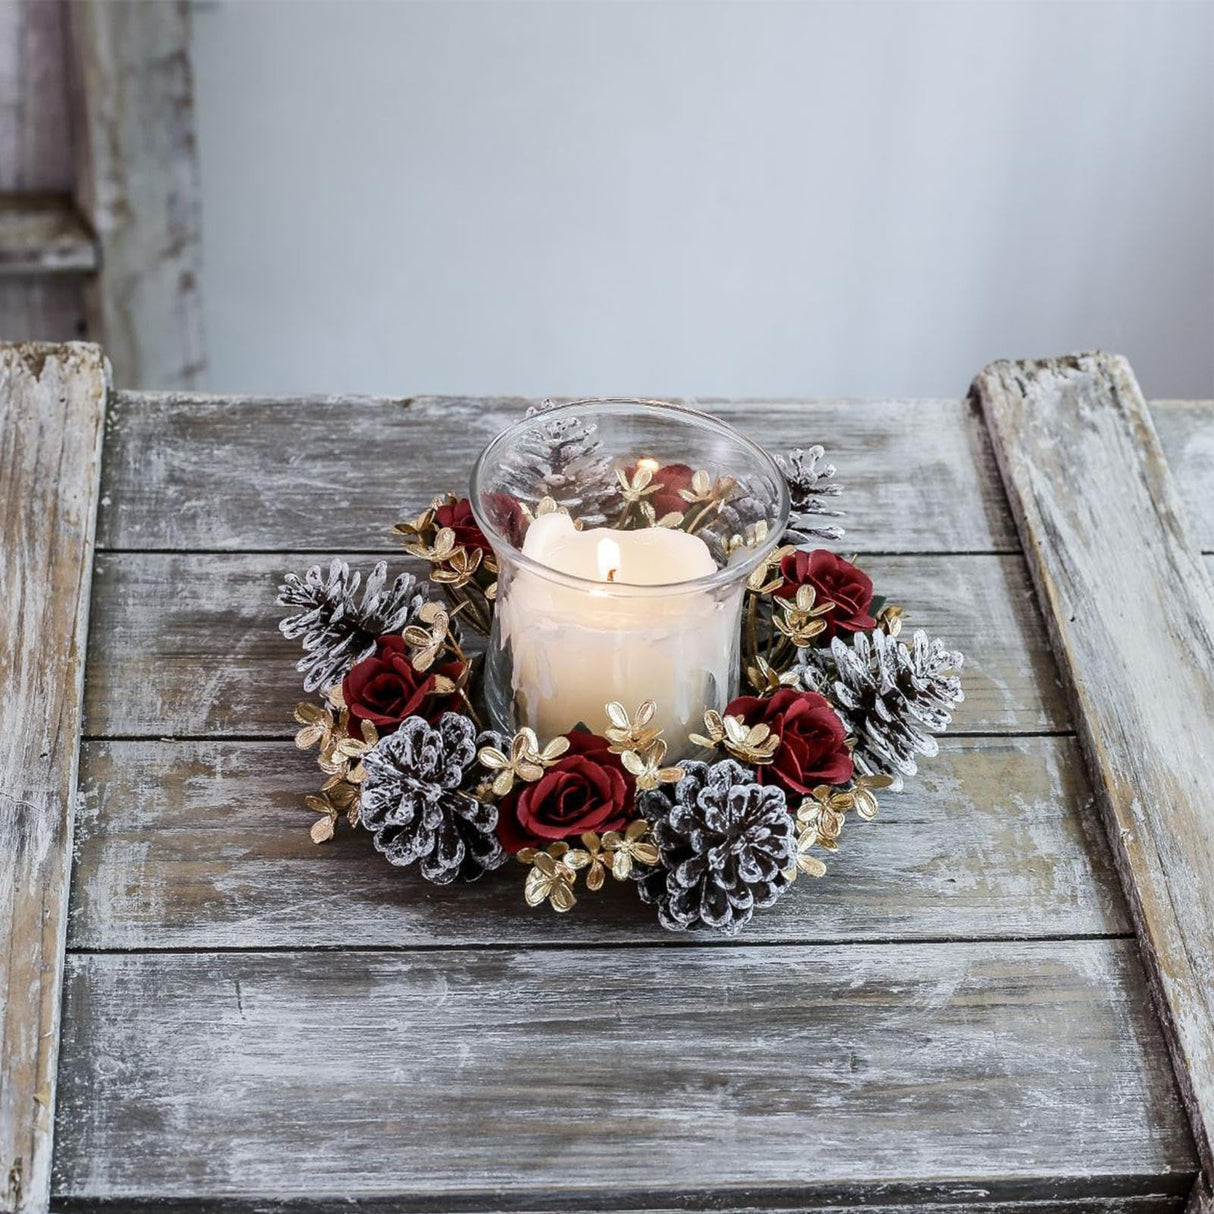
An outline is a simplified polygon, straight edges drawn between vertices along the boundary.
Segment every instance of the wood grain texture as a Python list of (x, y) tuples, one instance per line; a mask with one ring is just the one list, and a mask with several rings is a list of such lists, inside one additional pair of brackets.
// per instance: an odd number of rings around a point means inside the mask
[[(612, 883), (599, 895), (584, 893), (574, 913), (561, 917), (525, 906), (521, 896), (523, 869), (515, 864), (474, 884), (438, 888), (381, 860), (365, 831), (343, 831), (334, 842), (318, 847), (306, 835), (314, 817), (301, 800), (318, 782), (314, 758), (288, 743), (190, 742), (96, 742), (84, 747), (68, 945), (86, 949), (401, 947), (525, 944), (686, 943), (690, 938), (663, 931), (629, 885)], [(802, 883), (746, 929), (745, 943), (1010, 938), (1128, 933), (1130, 926), (1073, 738), (960, 738), (944, 740), (942, 752), (903, 793), (885, 795), (877, 821), (850, 823), (826, 879)]]
[(57, 276), (0, 276), (0, 340), (13, 342), (24, 341), (66, 342), (85, 337), (87, 329), (82, 280), (74, 276)]
[[(283, 571), (305, 568), (319, 558), (305, 555), (187, 555), (99, 554), (96, 570), (97, 588), (87, 685), (87, 731), (90, 736), (226, 735), (284, 737), (294, 730), (289, 711), (303, 695), (295, 663), (301, 651), (278, 634), (275, 592)], [(882, 590), (907, 607), (909, 624), (941, 635), (966, 653), (965, 700), (953, 725), (958, 730), (1026, 732), (1067, 728), (1067, 713), (1021, 558), (987, 556), (944, 558), (871, 557), (863, 562)], [(356, 566), (369, 570), (374, 557), (351, 557)], [(411, 561), (396, 559), (393, 566), (417, 568)]]
[(71, 192), (73, 176), (68, 107), (65, 4), (58, 0), (0, 0), (0, 192)]
[(1189, 1191), (1194, 1171), (1192, 1144), (1130, 940), (820, 947), (447, 951), (413, 953), (103, 954), (72, 956), (68, 967), (56, 1190), (60, 1198), (158, 1199), (260, 1209), (263, 1198), (376, 1202), (395, 1210), (552, 1210), (737, 1205), (796, 1208), (982, 1191), (991, 1200), (1037, 1195), (1096, 1197)]
[[(416, 513), (439, 491), (466, 492), (473, 461), (481, 448), (531, 402), (515, 398), (416, 398), (406, 401), (363, 398), (318, 398), (298, 401), (120, 393), (107, 453), (105, 492), (110, 502), (100, 520), (99, 545), (110, 548), (334, 551), (377, 547), (401, 511)], [(699, 401), (692, 404), (716, 413), (777, 451), (822, 442), (839, 469), (848, 544), (861, 551), (1011, 551), (1018, 546), (982, 423), (963, 402)], [(359, 451), (358, 474), (351, 474), (350, 451)]]
[(103, 270), (90, 285), (91, 329), (105, 345), (118, 382), (129, 387), (182, 388), (197, 384), (205, 372), (199, 279), (201, 252), (198, 175), (194, 135), (192, 79), (189, 55), (189, 7), (185, 0), (92, 2), (71, 0), (69, 29), (73, 74), (76, 201), (97, 236)]
[(96, 269), (97, 259), (92, 237), (68, 196), (48, 194), (0, 195), (0, 275), (17, 275), (84, 273)]
[(94, 346), (0, 346), (0, 486), (0, 690), (0, 855), (4, 855), (0, 893), (0, 1211), (36, 1212), (47, 1208), (63, 959), (68, 896), (84, 658), (107, 371), (102, 353)]
[(1195, 541), (1204, 553), (1214, 553), (1214, 401), (1158, 401), (1150, 403), (1150, 411), (1174, 482), (1180, 494)]
[(1037, 362), (992, 364), (974, 383), (990, 427), (1054, 646), (1074, 700), (1076, 721), (1139, 932), (1206, 1169), (1214, 1159), (1214, 812), (1214, 586), (1194, 548), (1159, 440), (1128, 362), (1116, 356), (1090, 354)]

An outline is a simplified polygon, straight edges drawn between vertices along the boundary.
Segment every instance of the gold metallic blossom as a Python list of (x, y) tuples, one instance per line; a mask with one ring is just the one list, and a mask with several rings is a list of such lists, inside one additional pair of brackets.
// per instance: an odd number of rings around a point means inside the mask
[(508, 755), (496, 747), (486, 746), (479, 751), (478, 758), (483, 766), (498, 773), (492, 783), (492, 794), (497, 797), (503, 797), (511, 791), (516, 778), (525, 782), (534, 782), (541, 778), (545, 769), (555, 763), (569, 748), (569, 739), (563, 736), (555, 738), (541, 750), (535, 732), (529, 728), (523, 728), (512, 739)]
[(429, 599), (417, 610), (417, 617), (425, 627), (414, 624), (404, 628), (403, 639), (414, 651), (411, 659), (414, 670), (424, 672), (431, 667), (442, 650), (447, 640), (450, 627), (450, 615), (440, 604)]
[(795, 845), (794, 862), (784, 873), (785, 878), (791, 882), (800, 874), (816, 877), (824, 876), (827, 870), (825, 864), (811, 852), (813, 848), (820, 845), (821, 841), (816, 831), (812, 827), (798, 831)]
[(569, 911), (576, 903), (573, 886), (577, 869), (590, 862), (585, 851), (572, 852), (566, 842), (553, 843), (545, 852), (526, 847), (516, 854), (519, 860), (532, 866), (525, 882), (524, 896), (528, 905), (537, 906), (546, 901), (560, 914)]
[(639, 707), (634, 717), (630, 718), (622, 703), (615, 701), (605, 704), (605, 711), (611, 724), (605, 731), (605, 736), (611, 744), (609, 748), (611, 753), (620, 754), (627, 750), (641, 751), (650, 747), (659, 737), (662, 731), (660, 727), (652, 727), (650, 723), (655, 715), (656, 705), (653, 700), (646, 700)]
[(720, 477), (713, 480), (705, 470), (699, 470), (694, 473), (689, 487), (679, 491), (679, 496), (689, 504), (721, 506), (736, 485), (736, 478), (729, 476)]
[(361, 761), (363, 755), (373, 748), (379, 740), (376, 728), (372, 722), (365, 720), (360, 721), (360, 737), (355, 737), (347, 733), (348, 714), (343, 711), (343, 724), (340, 737), (335, 734), (330, 746), (322, 748), (318, 761), (321, 770), (335, 778), (327, 782), (325, 787), (329, 788), (343, 780), (354, 784), (361, 783), (365, 776)]
[[(482, 564), (484, 553), (478, 548), (454, 547), (441, 557), (427, 557), (437, 566), (431, 571), (430, 580), (435, 583), (456, 590), (465, 586), (474, 579)], [(439, 532), (439, 540), (451, 530), (444, 529)], [(436, 540), (435, 552), (440, 547)]]
[(795, 598), (778, 600), (779, 611), (774, 616), (774, 626), (800, 648), (808, 646), (812, 639), (826, 629), (828, 623), (822, 617), (835, 609), (835, 603), (827, 601), (816, 603), (816, 590), (806, 583), (797, 588)]
[(357, 825), (359, 810), (359, 790), (356, 785), (345, 782), (341, 782), (330, 788), (322, 790), (320, 794), (305, 796), (305, 806), (322, 816), (315, 821), (309, 833), (314, 843), (320, 844), (333, 838), (338, 818), (344, 815), (351, 827)]
[(786, 545), (774, 550), (753, 570), (748, 579), (747, 589), (755, 594), (766, 595), (771, 593), (783, 584), (783, 578), (779, 570), (780, 564), (784, 557), (796, 551), (795, 547)]
[(769, 726), (762, 723), (749, 727), (741, 716), (728, 715), (723, 717), (714, 710), (709, 710), (704, 717), (707, 735), (691, 734), (688, 739), (696, 745), (713, 748), (721, 747), (732, 757), (744, 763), (755, 764), (766, 764), (772, 762), (780, 744), (779, 735), (773, 734)]
[(620, 493), (625, 502), (631, 505), (641, 502), (647, 497), (659, 491), (662, 487), (661, 483), (653, 483), (654, 468), (651, 461), (641, 460), (629, 478), (622, 469), (616, 469), (615, 474), (620, 487)]
[(658, 864), (660, 856), (657, 845), (647, 838), (650, 825), (643, 819), (637, 819), (628, 825), (623, 833), (616, 831), (606, 832), (602, 838), (602, 847), (605, 860), (617, 880), (626, 880), (631, 874), (634, 863), (650, 866)]
[(633, 750), (622, 751), (621, 761), (626, 770), (635, 777), (637, 788), (642, 791), (651, 791), (666, 783), (676, 783), (683, 778), (684, 770), (681, 766), (662, 766), (667, 750), (667, 743), (659, 737), (643, 753)]
[(294, 718), (302, 726), (295, 735), (295, 745), (301, 749), (308, 749), (319, 743), (322, 749), (329, 747), (335, 733), (341, 728), (339, 716), (333, 707), (305, 701), (297, 704), (294, 710)]
[(795, 667), (780, 672), (763, 657), (756, 655), (755, 664), (747, 667), (747, 678), (753, 689), (761, 696), (778, 690), (782, 687), (798, 685), (799, 675)]
[(878, 625), (892, 638), (896, 638), (901, 633), (903, 622), (903, 608), (896, 604), (887, 604), (880, 611), (877, 616)]

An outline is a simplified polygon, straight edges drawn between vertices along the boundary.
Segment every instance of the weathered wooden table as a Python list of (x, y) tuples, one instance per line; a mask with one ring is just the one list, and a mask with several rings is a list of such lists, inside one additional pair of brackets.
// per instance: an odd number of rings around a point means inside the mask
[[(1209, 1046), (1210, 804), (1192, 790), (1212, 769), (1208, 584), (1197, 581), (1135, 392), (1103, 361), (991, 371), (983, 382), (988, 425), (976, 401), (700, 402), (775, 448), (824, 442), (846, 487), (848, 542), (913, 620), (967, 652), (966, 702), (939, 758), (870, 825), (855, 825), (828, 878), (781, 901), (734, 944), (668, 935), (625, 889), (565, 918), (525, 908), (512, 875), (457, 889), (434, 887), (381, 863), (361, 834), (318, 848), (307, 839), (314, 759), (291, 746), (295, 650), (276, 633), (278, 575), (331, 555), (400, 557), (391, 523), (466, 477), (476, 451), (525, 405), (521, 400), (236, 399), (111, 392), (96, 347), (0, 347), (0, 842), (6, 855), (0, 933), (5, 1049), (0, 1075), (1, 1208), (75, 1210), (607, 1210), (1146, 1211), (1198, 1208), (1214, 1071)], [(1201, 550), (1214, 553), (1214, 405), (1160, 401), (1151, 410)], [(1075, 699), (1070, 708), (1030, 576), (1032, 566)], [(1030, 544), (1024, 556), (989, 434), (994, 434)], [(1080, 427), (1059, 443), (1051, 392)], [(1129, 882), (1146, 950), (1141, 950), (1113, 857)], [(1188, 762), (1157, 759), (1173, 734)], [(1176, 1043), (1184, 1100), (1165, 1043)], [(1096, 803), (1115, 821), (1111, 846)], [(1140, 721), (1145, 697), (1162, 724)], [(1147, 985), (1158, 976), (1161, 1021)]]

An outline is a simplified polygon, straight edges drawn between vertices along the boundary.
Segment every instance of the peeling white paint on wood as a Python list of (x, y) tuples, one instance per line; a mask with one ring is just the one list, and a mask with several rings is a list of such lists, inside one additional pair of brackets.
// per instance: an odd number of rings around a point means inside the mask
[[(277, 632), (276, 588), (285, 570), (299, 570), (328, 557), (291, 553), (265, 555), (100, 553), (97, 562), (97, 591), (87, 689), (86, 732), (91, 736), (228, 735), (282, 737), (294, 731), (289, 711), (303, 695), (295, 664), (301, 651)], [(966, 654), (965, 697), (953, 724), (956, 730), (1026, 732), (1067, 728), (1067, 713), (1023, 562), (1018, 556), (868, 557), (862, 561), (882, 590), (906, 607), (908, 623), (942, 636)], [(373, 536), (394, 566), (424, 572), (382, 529)], [(369, 568), (376, 557), (348, 557), (356, 567)]]
[(0, 345), (0, 686), (0, 1017), (0, 1210), (31, 1214), (47, 1209), (62, 974), (93, 535), (108, 368), (97, 346)]
[(983, 405), (1054, 646), (1074, 701), (1076, 720), (1152, 977), (1207, 1174), (1214, 1164), (1214, 764), (1214, 584), (1198, 554), (1153, 423), (1128, 363), (1118, 356), (1087, 354), (1034, 362), (992, 364), (974, 383)]
[[(680, 943), (659, 927), (630, 884), (611, 883), (599, 894), (583, 893), (576, 913), (561, 917), (525, 906), (521, 896), (523, 869), (514, 864), (469, 886), (435, 887), (382, 861), (365, 831), (342, 831), (334, 842), (317, 847), (306, 834), (313, 817), (301, 801), (318, 782), (314, 757), (285, 742), (89, 742), (82, 756), (69, 945), (83, 949), (264, 948), (365, 946), (400, 947), (530, 944)], [(1072, 738), (944, 738), (941, 753), (903, 793), (886, 795), (874, 823), (849, 822), (824, 880), (803, 882), (748, 927), (742, 942), (1019, 938), (1124, 934), (1131, 928)]]
[(203, 1200), (226, 1209), (261, 1201), (377, 1199), (395, 1210), (729, 1207), (740, 1197), (756, 1207), (804, 1208), (880, 1198), (885, 1186), (969, 1195), (1022, 1196), (1025, 1187), (1071, 1197), (1188, 1191), (1193, 1171), (1192, 1144), (1130, 940), (1025, 943), (454, 951), (395, 953), (100, 954), (70, 958), (56, 1188), (59, 1198)]

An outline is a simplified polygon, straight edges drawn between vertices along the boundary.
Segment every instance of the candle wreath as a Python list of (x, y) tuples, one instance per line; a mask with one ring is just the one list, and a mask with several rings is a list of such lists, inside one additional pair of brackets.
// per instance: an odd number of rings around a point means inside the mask
[[(741, 682), (748, 692), (704, 716), (703, 730), (670, 740), (655, 723), (655, 703), (606, 703), (600, 720), (571, 722), (563, 734), (542, 738), (527, 727), (508, 737), (485, 725), (477, 657), (466, 649), (468, 631), (489, 634), (495, 609), (498, 562), (466, 499), (439, 497), (414, 520), (397, 525), (408, 552), (430, 564), (428, 582), (402, 571), (389, 583), (386, 561), (377, 563), (365, 580), (340, 560), (285, 577), (277, 602), (292, 610), (279, 628), (303, 644), (304, 689), (320, 696), (295, 707), (298, 747), (318, 747), (324, 784), (305, 804), (318, 814), (310, 838), (326, 843), (342, 822), (371, 831), (375, 846), (393, 865), (415, 865), (429, 882), (473, 880), (514, 858), (527, 867), (523, 891), (527, 904), (570, 911), (579, 880), (595, 892), (611, 877), (632, 884), (669, 930), (708, 928), (732, 936), (804, 875), (822, 877), (849, 814), (868, 820), (877, 813), (876, 793), (916, 774), (918, 757), (934, 755), (961, 693), (962, 656), (921, 631), (902, 641), (902, 609), (876, 595), (866, 572), (813, 540), (838, 540), (835, 472), (817, 446), (777, 459), (792, 501), (788, 531), (748, 577), (741, 620)], [(600, 483), (563, 502), (549, 451), (543, 497), (501, 494), (493, 505), (507, 533), (520, 543), (534, 520), (557, 512), (626, 530), (664, 526), (703, 536), (724, 559), (768, 540), (764, 522), (745, 523), (744, 488), (734, 477), (643, 459), (606, 471)], [(551, 446), (582, 460), (594, 435), (570, 449), (566, 426)], [(680, 754), (695, 747), (704, 758), (666, 762), (671, 743)]]

